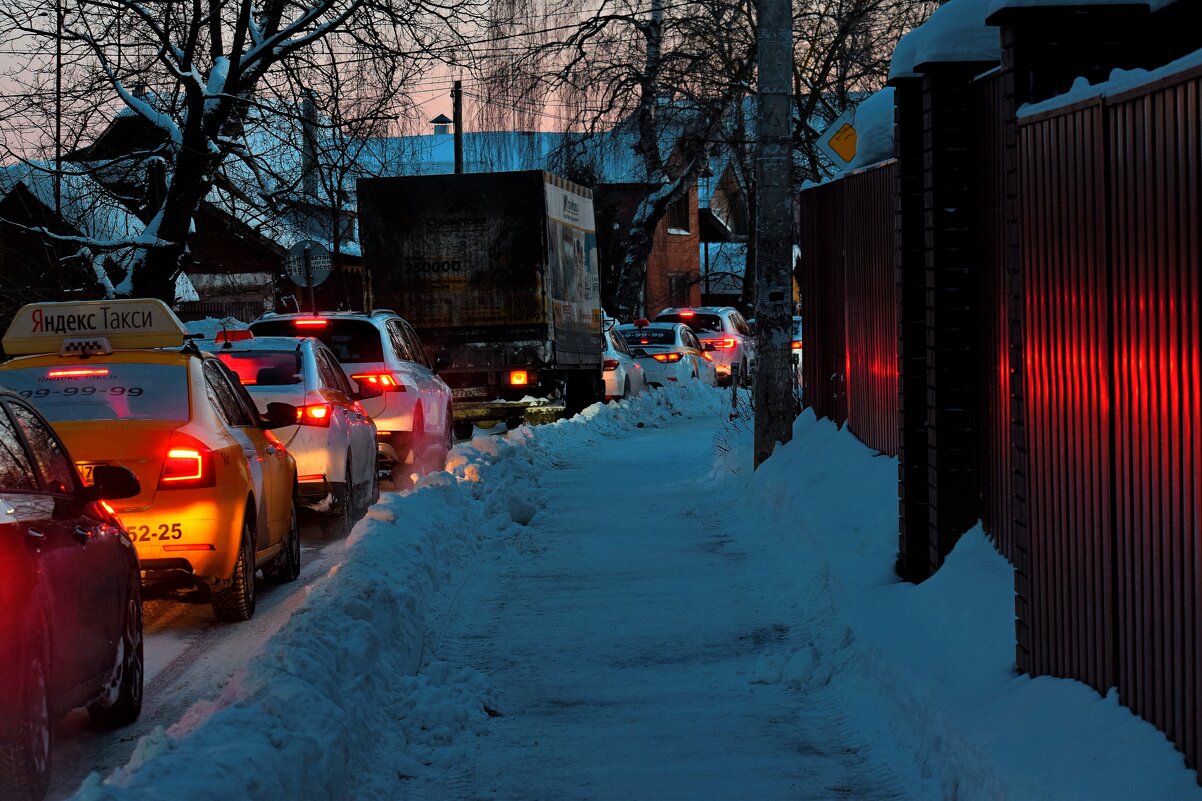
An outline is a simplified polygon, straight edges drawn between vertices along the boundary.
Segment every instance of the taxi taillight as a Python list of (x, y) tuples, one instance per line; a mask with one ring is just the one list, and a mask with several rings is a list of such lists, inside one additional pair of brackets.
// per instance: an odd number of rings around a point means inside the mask
[(304, 425), (322, 427), (329, 427), (332, 416), (332, 404), (314, 404), (297, 407), (297, 424)]
[(607, 359), (603, 361), (603, 371), (613, 371), (617, 369), (619, 365), (618, 360), (614, 359)]
[(651, 356), (657, 361), (663, 363), (672, 363), (680, 361), (682, 357), (682, 354), (673, 352), (671, 353), (656, 353)]
[(737, 341), (733, 338), (723, 338), (719, 339), (710, 340), (710, 343), (717, 349), (729, 349), (735, 347)]
[(169, 448), (164, 461), (159, 483), (159, 489), (189, 489), (215, 485), (215, 472), (212, 459), (212, 451), (198, 443), (185, 445), (174, 445)]

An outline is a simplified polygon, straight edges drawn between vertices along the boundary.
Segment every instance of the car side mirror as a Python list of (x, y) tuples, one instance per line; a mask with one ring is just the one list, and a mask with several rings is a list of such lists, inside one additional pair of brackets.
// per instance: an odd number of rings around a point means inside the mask
[(453, 366), (453, 362), (450, 358), (440, 354), (435, 357), (433, 372), (438, 373)]
[(635, 358), (644, 358), (648, 355), (644, 348), (635, 348), (631, 350), (631, 355)]
[(383, 387), (375, 383), (365, 381), (358, 383), (358, 390), (352, 393), (351, 397), (355, 400), (360, 400), (378, 397), (383, 395), (384, 391)]
[(133, 497), (139, 494), (141, 490), (140, 482), (135, 473), (126, 467), (114, 465), (97, 465), (93, 468), (92, 477), (93, 483), (91, 489), (93, 497), (98, 500), (118, 500)]
[(710, 342), (702, 342), (701, 347), (702, 351), (707, 352), (712, 352), (718, 349)]
[(289, 404), (277, 402), (267, 403), (267, 411), (260, 423), (259, 428), (266, 430), (271, 430), (294, 425), (298, 423), (298, 411), (296, 406)]

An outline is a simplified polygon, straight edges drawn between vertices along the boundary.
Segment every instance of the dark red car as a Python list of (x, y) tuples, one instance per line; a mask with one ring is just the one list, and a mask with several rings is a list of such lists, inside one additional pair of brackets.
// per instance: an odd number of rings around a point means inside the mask
[(115, 727), (133, 722), (141, 712), (143, 673), (141, 582), (136, 551), (128, 535), (103, 499), (131, 497), (139, 492), (138, 479), (125, 467), (96, 468), (92, 487), (85, 486), (61, 441), (35, 408), (12, 392), (0, 389), (0, 797), (6, 801), (40, 800), (48, 786), (54, 721), (73, 708), (86, 706), (95, 724)]

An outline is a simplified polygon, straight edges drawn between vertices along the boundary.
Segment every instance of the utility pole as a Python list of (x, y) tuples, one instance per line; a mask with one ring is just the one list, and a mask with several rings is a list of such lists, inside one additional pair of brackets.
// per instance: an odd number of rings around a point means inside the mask
[(54, 185), (54, 199), (56, 223), (61, 226), (62, 222), (62, 87), (63, 55), (62, 50), (64, 15), (62, 0), (57, 0), (55, 5), (56, 25), (55, 115), (55, 154)]
[(789, 442), (794, 421), (791, 358), (791, 280), (793, 225), (791, 132), (792, 122), (792, 0), (757, 0), (758, 26), (758, 117), (755, 160), (756, 184), (755, 268), (757, 369), (754, 380), (754, 465), (758, 468), (771, 454), (777, 444)]
[(463, 128), (462, 95), (461, 80), (455, 80), (453, 84), (452, 97), (453, 101), (454, 147), (454, 174), (463, 174), (464, 170), (463, 155)]

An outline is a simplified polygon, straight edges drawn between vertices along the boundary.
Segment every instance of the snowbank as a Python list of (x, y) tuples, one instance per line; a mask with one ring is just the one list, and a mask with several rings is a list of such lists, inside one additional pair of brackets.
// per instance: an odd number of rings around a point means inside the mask
[(240, 330), (248, 328), (248, 324), (232, 317), (220, 319), (208, 317), (183, 323), (188, 334), (198, 335), (210, 340), (223, 330)]
[(539, 472), (553, 468), (554, 451), (570, 446), (577, 452), (595, 438), (660, 425), (680, 415), (722, 415), (730, 395), (706, 387), (682, 387), (647, 393), (629, 401), (591, 407), (574, 419), (538, 427), (524, 427), (504, 438), (483, 435), (453, 449), (445, 472), (425, 477), (411, 493), (385, 495), (353, 529), (345, 558), (316, 583), (287, 624), (228, 683), (220, 697), (194, 705), (181, 720), (142, 739), (128, 764), (104, 778), (92, 773), (73, 797), (74, 801), (210, 801), (215, 798), (246, 800), (394, 798), (397, 782), (462, 758), (464, 746), (455, 744), (459, 734), (483, 729), (491, 703), (487, 679), (474, 671), (426, 659), (425, 644), (465, 567), (482, 548), (506, 548), (506, 536), (521, 531), (546, 503), (538, 488)]
[(1154, 11), (1171, 5), (1179, 0), (992, 0), (989, 10), (990, 14), (1009, 8), (1047, 7), (1066, 6), (1110, 5), (1148, 5)]
[(936, 780), (944, 798), (1068, 801), (1072, 799), (1202, 799), (1194, 774), (1162, 734), (1118, 704), (1114, 691), (1105, 699), (1077, 681), (1019, 676), (1014, 669), (1014, 607), (1012, 570), (977, 527), (965, 535), (936, 576), (918, 586), (901, 583), (891, 570), (897, 553), (897, 462), (872, 452), (847, 433), (806, 413), (796, 422), (793, 439), (748, 479), (746, 537), (758, 541), (763, 553), (792, 563), (805, 607), (819, 624), (819, 635), (788, 657), (762, 667), (768, 678), (803, 685), (813, 681), (837, 683), (849, 713), (863, 725), (880, 727), (880, 742), (909, 742), (909, 752), (896, 758), (917, 760), (924, 775)]

